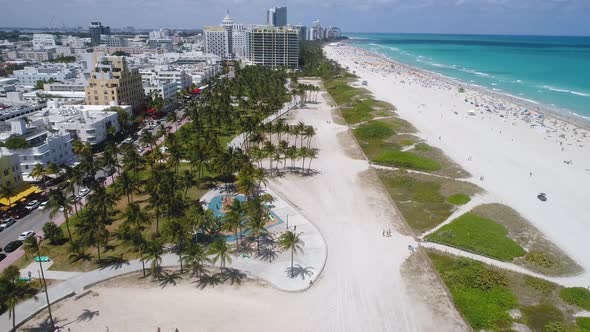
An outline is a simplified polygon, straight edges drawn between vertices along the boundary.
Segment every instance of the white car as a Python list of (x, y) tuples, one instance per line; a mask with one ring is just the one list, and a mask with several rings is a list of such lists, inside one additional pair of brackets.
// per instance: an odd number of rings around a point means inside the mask
[(14, 224), (17, 221), (13, 218), (8, 218), (6, 219), (0, 223), (0, 229), (5, 229)]
[(81, 188), (79, 191), (79, 195), (82, 197), (84, 197), (89, 194), (90, 190), (91, 189), (85, 188)]
[(26, 205), (26, 209), (31, 210), (31, 211), (39, 207), (40, 203), (38, 200), (32, 200)]
[(24, 241), (29, 238), (35, 235), (36, 233), (32, 231), (26, 231), (22, 233), (21, 233), (19, 237), (18, 238), (19, 241)]
[(48, 201), (43, 201), (45, 202), (41, 202), (38, 208), (40, 210), (44, 210), (46, 207), (48, 203)]

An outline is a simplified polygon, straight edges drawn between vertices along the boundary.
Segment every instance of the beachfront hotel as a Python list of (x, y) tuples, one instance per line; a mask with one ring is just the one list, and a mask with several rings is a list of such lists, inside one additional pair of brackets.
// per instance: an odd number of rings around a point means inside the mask
[(286, 27), (260, 27), (247, 32), (247, 52), (249, 55), (249, 60), (254, 64), (268, 66), (274, 68), (284, 67), (291, 69), (296, 69), (298, 65), (299, 53), (299, 33), (297, 29)]

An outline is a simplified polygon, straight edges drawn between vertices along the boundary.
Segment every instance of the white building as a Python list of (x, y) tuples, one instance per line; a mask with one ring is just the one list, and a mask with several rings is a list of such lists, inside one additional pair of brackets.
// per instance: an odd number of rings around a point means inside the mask
[(192, 79), (185, 70), (181, 68), (177, 69), (170, 65), (157, 65), (151, 68), (144, 68), (139, 71), (142, 78), (142, 82), (144, 86), (148, 85), (157, 85), (160, 83), (175, 83), (177, 87), (177, 90), (185, 89), (189, 88), (192, 83)]
[(15, 51), (15, 58), (22, 59), (30, 60), (34, 62), (42, 62), (52, 60), (54, 59), (56, 51), (54, 47), (41, 50), (21, 50)]
[(33, 33), (33, 38), (32, 42), (34, 51), (35, 50), (44, 50), (42, 49), (52, 48), (56, 46), (56, 36), (51, 34), (39, 34), (35, 33), (34, 35)]
[(143, 88), (146, 95), (149, 95), (153, 93), (161, 97), (166, 101), (168, 105), (170, 105), (176, 102), (176, 98), (178, 90), (178, 83), (172, 82), (167, 83), (162, 81), (154, 81), (147, 85), (143, 85)]
[(87, 38), (82, 38), (71, 36), (66, 36), (61, 38), (62, 45), (74, 48), (85, 48), (87, 44), (91, 41)]
[[(111, 110), (111, 106), (99, 105), (68, 105), (63, 103), (50, 101), (45, 109), (28, 117), (35, 123), (42, 123), (46, 128), (50, 128), (64, 135), (68, 135), (74, 139), (89, 143), (92, 145), (98, 144), (106, 140), (110, 130), (114, 134), (120, 130), (118, 119), (118, 112)], [(131, 114), (131, 106), (118, 106), (129, 114)]]
[(27, 127), (23, 119), (19, 119), (11, 122), (11, 133), (3, 133), (0, 139), (4, 140), (11, 136), (17, 136), (25, 139), (30, 146), (30, 148), (9, 150), (13, 153), (16, 153), (19, 157), (22, 174), (26, 178), (33, 169), (37, 163), (46, 166), (51, 162), (60, 165), (72, 165), (75, 161), (75, 156), (72, 150), (72, 138), (69, 134), (53, 133), (41, 127), (36, 127), (36, 124), (31, 127)]
[(223, 59), (229, 58), (229, 38), (227, 30), (223, 27), (206, 26), (204, 27), (205, 45), (205, 53), (212, 54), (216, 55)]
[(76, 71), (74, 67), (63, 64), (45, 64), (40, 66), (28, 66), (21, 70), (14, 71), (14, 77), (18, 79), (19, 84), (29, 87), (33, 87), (40, 80), (50, 81), (50, 80), (62, 82), (76, 77)]

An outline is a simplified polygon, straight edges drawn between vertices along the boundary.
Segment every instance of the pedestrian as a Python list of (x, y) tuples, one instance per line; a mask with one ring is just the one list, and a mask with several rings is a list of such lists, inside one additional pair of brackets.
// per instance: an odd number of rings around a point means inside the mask
[(382, 233), (382, 237), (385, 237), (385, 229), (383, 229)]

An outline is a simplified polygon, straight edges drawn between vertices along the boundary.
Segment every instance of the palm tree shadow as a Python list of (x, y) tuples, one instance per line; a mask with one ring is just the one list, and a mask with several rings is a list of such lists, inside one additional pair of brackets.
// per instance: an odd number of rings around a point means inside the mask
[(247, 276), (246, 274), (237, 269), (231, 268), (223, 268), (221, 273), (219, 273), (223, 282), (230, 281), (231, 286), (235, 283), (239, 285)]
[(302, 281), (306, 279), (306, 277), (310, 277), (315, 273), (311, 270), (315, 269), (312, 267), (304, 267), (299, 264), (294, 265), (294, 266), (292, 271), (290, 266), (285, 269), (285, 274), (290, 278), (294, 278), (301, 277)]
[(264, 261), (272, 262), (274, 260), (278, 257), (278, 253), (274, 250), (273, 246), (264, 246), (261, 250), (260, 254), (258, 258)]
[[(43, 321), (36, 327), (19, 329), (20, 332), (20, 330), (30, 332), (53, 332), (54, 330), (49, 319), (49, 317), (48, 317)], [(54, 323), (56, 327), (61, 326), (59, 323), (65, 320), (63, 320), (56, 317), (54, 317)], [(66, 323), (64, 326), (67, 325)]]
[(97, 264), (101, 270), (108, 268), (112, 270), (116, 270), (120, 269), (124, 265), (129, 265), (129, 264), (128, 260), (124, 259), (122, 254), (118, 256), (110, 256), (103, 258), (99, 261), (98, 260)]
[(165, 288), (169, 285), (176, 286), (178, 280), (182, 279), (182, 278), (179, 273), (172, 273), (164, 272), (159, 276), (158, 280), (160, 283), (161, 288)]
[(82, 313), (77, 317), (76, 321), (89, 321), (96, 317), (100, 315), (100, 314), (99, 310), (92, 311), (88, 309), (84, 309)]
[(197, 282), (196, 280), (197, 286), (198, 288), (203, 289), (208, 286), (210, 286), (214, 287), (220, 284), (222, 281), (220, 278), (220, 274), (216, 273), (217, 274), (210, 275), (207, 273), (203, 273), (198, 280)]

